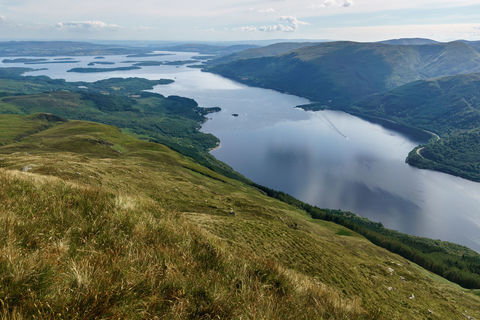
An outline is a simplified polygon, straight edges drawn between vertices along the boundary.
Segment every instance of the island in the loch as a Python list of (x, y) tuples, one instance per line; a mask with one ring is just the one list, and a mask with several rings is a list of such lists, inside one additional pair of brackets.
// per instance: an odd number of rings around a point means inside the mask
[(95, 67), (89, 68), (83, 68), (81, 67), (69, 69), (67, 72), (82, 73), (91, 73), (108, 72), (121, 71), (125, 71), (136, 70), (141, 69), (141, 67), (135, 66), (126, 66), (128, 67), (123, 67), (103, 68), (93, 68)]
[(114, 62), (102, 61), (96, 61), (88, 63), (88, 66), (103, 65), (112, 65), (116, 64)]

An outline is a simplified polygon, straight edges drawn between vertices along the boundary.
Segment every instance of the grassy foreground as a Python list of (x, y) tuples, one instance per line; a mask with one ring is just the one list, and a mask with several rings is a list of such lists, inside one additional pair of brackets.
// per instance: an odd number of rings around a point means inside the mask
[[(305, 212), (266, 196), (257, 189), (223, 176), (199, 165), (162, 145), (138, 140), (113, 127), (88, 122), (74, 121), (65, 122), (57, 117), (2, 115), (0, 123), (0, 216), (0, 289), (1, 319), (111, 319), (115, 318), (156, 319), (464, 319), (468, 316), (480, 317), (480, 297), (436, 276), (400, 257), (374, 245), (354, 232), (333, 223), (311, 219)], [(8, 123), (16, 122), (18, 129), (23, 121), (36, 122), (39, 130), (10, 134)]]

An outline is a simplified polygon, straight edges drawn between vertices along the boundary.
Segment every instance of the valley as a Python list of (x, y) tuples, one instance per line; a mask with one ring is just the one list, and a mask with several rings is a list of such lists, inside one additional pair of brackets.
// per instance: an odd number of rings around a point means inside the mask
[[(306, 316), (363, 319), (402, 317), (476, 317), (478, 290), (463, 289), (467, 296), (460, 297), (460, 288), (437, 275), (469, 288), (479, 289), (478, 267), (480, 260), (478, 253), (460, 245), (423, 237), (441, 238), (477, 248), (475, 215), (470, 215), (468, 209), (478, 207), (478, 184), (438, 173), (421, 171), (402, 163), (406, 153), (424, 140), (415, 121), (394, 122), (412, 130), (406, 135), (335, 110), (308, 112), (294, 107), (333, 109), (298, 97), (251, 87), (187, 66), (197, 53), (154, 53), (126, 63), (126, 56), (107, 56), (112, 63), (138, 64), (137, 68), (105, 72), (69, 73), (71, 67), (85, 68), (94, 57), (61, 58), (71, 63), (48, 64), (48, 60), (39, 61), (41, 70), (22, 67), (29, 60), (17, 60), (0, 69), (0, 163), (5, 202), (15, 218), (21, 216), (30, 191), (41, 194), (33, 212), (38, 212), (48, 197), (82, 223), (78, 230), (84, 238), (60, 230), (70, 230), (71, 217), (63, 219), (64, 226), (50, 223), (58, 217), (53, 207), (46, 206), (45, 213), (53, 218), (40, 226), (34, 218), (25, 232), (14, 220), (5, 250), (21, 250), (15, 261), (45, 280), (36, 282), (27, 277), (3, 278), (7, 310), (11, 304), (28, 313), (37, 312), (54, 315), (72, 298), (71, 310), (77, 310), (79, 298), (88, 301), (99, 295), (108, 300), (94, 300), (84, 314), (132, 315), (135, 309), (131, 301), (145, 301), (144, 316), (160, 311), (185, 317), (241, 315), (241, 310), (231, 301), (259, 303), (266, 306), (248, 311), (260, 317), (283, 317), (280, 310), (289, 310), (303, 299), (323, 302), (304, 305), (305, 310), (290, 315), (298, 319)], [(123, 252), (130, 240), (138, 243), (135, 248), (148, 251), (151, 244), (166, 250), (154, 268), (192, 271), (192, 278), (167, 277), (176, 300), (187, 307), (179, 311), (178, 304), (152, 300), (152, 289), (135, 281), (146, 281), (148, 270), (138, 265), (141, 274), (125, 273), (119, 278), (106, 278), (100, 288), (87, 281), (94, 272), (110, 272), (109, 267), (94, 264), (102, 259), (113, 260), (105, 248), (107, 243)], [(455, 138), (457, 124), (436, 123), (441, 139), (432, 139), (417, 155), (426, 160), (446, 150), (432, 147), (437, 143), (456, 152), (464, 136)], [(52, 241), (62, 241), (71, 248), (54, 256), (61, 264), (55, 266), (43, 255), (44, 270), (31, 259), (32, 249), (45, 255), (51, 243), (42, 238), (45, 231), (57, 234)], [(237, 279), (243, 289), (223, 300), (218, 296), (230, 288), (230, 272), (239, 275), (237, 258), (247, 261), (245, 277)], [(470, 114), (464, 112), (464, 129), (472, 133), (462, 152), (471, 156), (452, 160), (470, 162), (476, 151), (468, 151), (476, 137)], [(161, 227), (170, 239), (153, 238), (145, 242), (136, 230), (147, 220), (150, 228)], [(384, 119), (382, 108), (360, 114), (370, 99), (384, 99), (379, 95), (365, 98), (345, 112)], [(44, 292), (61, 292), (73, 287), (82, 288), (76, 297), (51, 295), (48, 309), (37, 309)], [(189, 231), (178, 236), (192, 242), (192, 247), (181, 245), (177, 240), (172, 222)], [(121, 269), (129, 269), (134, 256), (113, 261)], [(194, 278), (207, 280), (212, 286), (201, 286), (201, 294), (191, 285)], [(117, 286), (119, 279), (132, 284), (131, 295)], [(421, 197), (411, 187), (411, 178), (421, 182)], [(445, 200), (441, 203), (427, 205), (422, 201), (434, 196)], [(80, 262), (86, 250), (98, 251), (98, 255), (88, 255), (87, 265)], [(452, 207), (463, 204), (456, 217), (447, 216)], [(28, 298), (15, 288), (25, 288), (36, 293)], [(48, 272), (70, 276), (57, 282)], [(192, 260), (186, 265), (178, 259), (177, 253)], [(84, 215), (91, 210), (105, 222)], [(11, 200), (18, 184), (24, 190)], [(335, 162), (354, 169), (346, 173)], [(347, 211), (353, 211), (380, 223), (370, 221)], [(205, 274), (194, 273), (190, 267), (201, 268)], [(54, 198), (67, 187), (65, 198)], [(10, 274), (16, 274), (12, 264), (6, 264)], [(307, 293), (297, 288), (309, 282)], [(165, 259), (171, 261), (170, 267), (160, 267)], [(455, 299), (456, 307), (441, 299)], [(346, 251), (334, 258), (341, 245)], [(79, 201), (69, 206), (70, 196)], [(463, 194), (461, 188), (469, 188), (470, 193)], [(124, 235), (123, 241), (112, 232)], [(168, 288), (161, 295), (172, 294)], [(330, 187), (337, 180), (337, 189)]]

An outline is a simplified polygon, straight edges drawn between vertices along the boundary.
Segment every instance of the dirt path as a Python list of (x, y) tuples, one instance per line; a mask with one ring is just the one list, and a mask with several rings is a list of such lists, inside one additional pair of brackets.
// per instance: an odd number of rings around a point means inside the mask
[(439, 135), (433, 132), (426, 130), (424, 130), (424, 131), (429, 133), (434, 136), (437, 140), (437, 141), (441, 139)]

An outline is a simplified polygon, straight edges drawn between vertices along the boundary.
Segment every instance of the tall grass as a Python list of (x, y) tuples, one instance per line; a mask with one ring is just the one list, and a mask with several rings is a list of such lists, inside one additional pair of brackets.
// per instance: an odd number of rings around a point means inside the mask
[(316, 283), (293, 271), (284, 269), (275, 262), (228, 249), (217, 239), (194, 226), (177, 213), (167, 211), (156, 203), (145, 199), (121, 196), (92, 187), (64, 183), (58, 179), (22, 174), (13, 174), (0, 171), (0, 298), (2, 319), (93, 319), (118, 318), (159, 319), (370, 319), (372, 315), (362, 310), (358, 301), (348, 299), (334, 290), (320, 283)]

